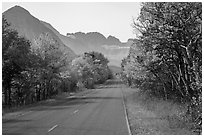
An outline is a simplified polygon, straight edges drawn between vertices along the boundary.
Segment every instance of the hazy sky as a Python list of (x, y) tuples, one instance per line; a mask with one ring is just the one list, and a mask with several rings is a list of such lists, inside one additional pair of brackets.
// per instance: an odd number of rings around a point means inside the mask
[(132, 2), (115, 2), (109, 3), (111, 2), (103, 3), (99, 2), (93, 3), (83, 2), (85, 3), (57, 2), (44, 3), (40, 2), (25, 2), (21, 3), (17, 2), (11, 2), (7, 3), (3, 2), (2, 5), (2, 10), (3, 12), (12, 7), (18, 5), (26, 9), (34, 16), (39, 19), (49, 23), (62, 34), (78, 32), (79, 31), (87, 33), (88, 32), (94, 32), (96, 31), (101, 33), (105, 36), (112, 35), (118, 38), (123, 42), (127, 41), (128, 38), (134, 38), (135, 34), (133, 33), (133, 29), (131, 25), (133, 21), (133, 18), (135, 18), (139, 15), (140, 9), (140, 3)]

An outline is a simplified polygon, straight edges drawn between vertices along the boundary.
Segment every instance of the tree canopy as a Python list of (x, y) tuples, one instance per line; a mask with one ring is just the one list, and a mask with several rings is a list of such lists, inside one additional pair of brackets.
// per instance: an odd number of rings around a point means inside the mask
[(202, 23), (202, 3), (196, 2), (150, 2), (142, 4), (140, 15), (137, 20), (134, 21), (133, 26), (136, 29), (141, 33), (137, 41), (136, 39), (130, 50), (128, 57), (122, 61), (123, 76), (130, 85), (136, 85), (155, 92), (159, 96), (161, 96), (166, 99), (177, 99), (186, 102), (190, 102), (190, 113), (193, 115), (194, 119), (199, 119), (201, 115), (202, 73), (202, 31), (201, 27)]

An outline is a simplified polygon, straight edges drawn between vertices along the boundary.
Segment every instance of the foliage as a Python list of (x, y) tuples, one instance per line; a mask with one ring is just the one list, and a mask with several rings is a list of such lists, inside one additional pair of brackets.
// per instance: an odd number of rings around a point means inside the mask
[(60, 76), (60, 72), (62, 72), (61, 67), (67, 67), (66, 60), (65, 56), (59, 47), (60, 47), (57, 41), (48, 33), (42, 34), (36, 39), (36, 45), (31, 45), (31, 43), (23, 37), (19, 36), (17, 31), (10, 28), (10, 24), (6, 20), (3, 16), (2, 21), (2, 57), (3, 87), (3, 105), (6, 106), (23, 105), (49, 98), (53, 95), (57, 94), (60, 90), (61, 85), (65, 80)]
[(10, 105), (11, 103), (11, 90), (12, 82), (15, 77), (20, 77), (20, 75), (26, 71), (31, 64), (30, 59), (31, 56), (30, 51), (30, 42), (24, 38), (23, 37), (19, 37), (17, 31), (10, 29), (9, 28), (10, 24), (8, 23), (7, 22), (5, 18), (3, 16), (2, 21), (2, 77), (3, 91), (5, 99), (5, 101), (4, 99), (6, 105)]
[(72, 70), (77, 76), (78, 81), (79, 79), (78, 86), (82, 88), (83, 86), (87, 88), (93, 88), (95, 83), (96, 84), (97, 84), (105, 82), (108, 78), (110, 78), (111, 73), (109, 68), (108, 67), (108, 61), (104, 56), (103, 54), (96, 52), (87, 52), (89, 53), (85, 53), (72, 61)]
[(53, 38), (51, 34), (47, 33), (43, 33), (38, 36), (35, 40), (35, 44), (33, 45), (25, 38), (20, 36), (16, 30), (11, 29), (10, 25), (3, 16), (2, 21), (2, 70), (3, 78), (2, 82), (3, 92), (3, 106), (6, 107), (19, 106), (28, 104), (47, 99), (61, 92), (72, 92), (78, 89), (89, 88), (93, 88), (94, 84), (101, 83), (108, 79), (111, 74), (110, 70), (107, 65), (108, 61), (101, 53), (93, 52), (85, 53), (84, 55), (80, 56), (72, 61), (68, 52), (63, 49), (67, 48), (59, 44), (58, 41)]
[[(201, 112), (202, 76), (202, 34), (201, 30), (202, 18), (202, 4), (194, 2), (187, 3), (187, 2), (178, 3), (174, 2), (167, 2), (151, 3), (142, 3), (141, 12), (139, 18), (134, 23), (133, 27), (141, 33), (138, 41), (131, 47), (129, 55), (122, 63), (123, 73), (123, 77), (126, 79), (130, 79), (131, 83), (138, 85), (136, 86), (145, 87), (146, 89), (150, 89), (156, 94), (166, 99), (176, 99), (189, 103), (189, 112), (193, 119), (198, 119), (198, 128), (200, 128), (201, 120)], [(141, 52), (138, 54), (137, 49)]]

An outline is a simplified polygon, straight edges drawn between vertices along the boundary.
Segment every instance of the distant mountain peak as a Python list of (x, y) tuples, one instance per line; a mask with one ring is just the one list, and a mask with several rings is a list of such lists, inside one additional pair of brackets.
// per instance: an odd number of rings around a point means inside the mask
[(120, 43), (122, 42), (117, 38), (111, 35), (110, 34), (107, 38), (108, 41), (114, 41)]
[[(86, 33), (82, 32), (77, 32), (74, 34), (83, 34), (84, 35)], [(70, 33), (73, 34), (75, 33)]]
[(15, 6), (7, 10), (6, 12), (11, 12), (25, 14), (30, 14), (30, 12), (24, 8), (20, 6), (16, 5)]
[(85, 34), (89, 34), (98, 35), (103, 35), (101, 33), (97, 32), (88, 32)]
[(113, 38), (117, 39), (117, 38), (111, 35), (110, 35), (106, 38), (109, 39)]
[(89, 32), (85, 34), (87, 35), (86, 36), (90, 38), (91, 40), (92, 38), (95, 39), (106, 40), (106, 37), (102, 34), (98, 32)]
[[(46, 23), (31, 15), (27, 10), (20, 6), (17, 5), (13, 7), (2, 13), (2, 14), (7, 20), (11, 25), (11, 28), (16, 30), (20, 36), (22, 36), (29, 40), (31, 43), (32, 47), (39, 46), (37, 45), (36, 44), (36, 39), (38, 39), (43, 33), (51, 35), (48, 37), (51, 37), (56, 41), (59, 48), (67, 55), (69, 55), (70, 59), (74, 58), (75, 54), (69, 47), (65, 45), (62, 41), (55, 33), (58, 33), (58, 31), (52, 27), (49, 23)], [(52, 28), (54, 29), (49, 29)]]

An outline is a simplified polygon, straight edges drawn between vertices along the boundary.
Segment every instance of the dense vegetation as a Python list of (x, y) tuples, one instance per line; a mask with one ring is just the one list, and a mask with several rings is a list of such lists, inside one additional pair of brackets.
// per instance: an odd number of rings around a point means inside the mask
[(19, 36), (17, 31), (10, 28), (10, 25), (3, 16), (2, 21), (2, 87), (3, 93), (2, 95), (3, 107), (8, 107), (25, 105), (49, 98), (61, 92), (71, 92), (85, 88), (93, 88), (95, 84), (102, 83), (112, 76), (108, 65), (108, 61), (101, 53), (95, 52), (89, 52), (77, 57), (76, 59), (70, 60), (68, 53), (64, 52), (60, 47), (58, 42), (48, 33), (42, 33), (39, 37), (35, 39), (35, 45), (32, 45), (26, 38)]
[(168, 99), (188, 104), (188, 111), (185, 113), (191, 118), (190, 121), (194, 122), (195, 129), (199, 132), (201, 132), (202, 120), (202, 32), (201, 28), (202, 22), (202, 3), (191, 2), (189, 3), (185, 2), (179, 3), (175, 2), (161, 3), (149, 3), (143, 3), (140, 14), (137, 20), (134, 21), (133, 28), (140, 32), (138, 39), (135, 39), (134, 44), (131, 46), (129, 54), (127, 58), (123, 59), (121, 66), (123, 71), (122, 74), (123, 79), (131, 86), (136, 86), (140, 88), (145, 92), (167, 100)]

